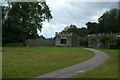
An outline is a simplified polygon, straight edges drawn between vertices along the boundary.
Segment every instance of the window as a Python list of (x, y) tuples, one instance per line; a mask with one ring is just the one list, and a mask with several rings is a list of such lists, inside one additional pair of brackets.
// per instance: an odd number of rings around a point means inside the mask
[(61, 39), (61, 44), (66, 44), (66, 39)]

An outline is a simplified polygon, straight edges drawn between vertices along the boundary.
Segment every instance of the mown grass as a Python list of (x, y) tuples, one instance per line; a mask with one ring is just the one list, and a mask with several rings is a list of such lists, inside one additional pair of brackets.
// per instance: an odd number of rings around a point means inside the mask
[(108, 54), (109, 56), (109, 57), (108, 61), (107, 61), (101, 65), (92, 70), (88, 71), (84, 73), (82, 73), (76, 76), (73, 77), (78, 78), (118, 78), (118, 53), (119, 51), (118, 50), (106, 49), (97, 49), (100, 50)]
[(3, 47), (3, 52), (2, 56), (3, 61), (2, 76), (4, 78), (30, 78), (42, 75), (43, 74), (53, 71), (75, 64), (88, 59), (94, 56), (94, 55), (95, 54), (90, 51), (86, 50), (82, 48), (75, 48), (59, 47)]

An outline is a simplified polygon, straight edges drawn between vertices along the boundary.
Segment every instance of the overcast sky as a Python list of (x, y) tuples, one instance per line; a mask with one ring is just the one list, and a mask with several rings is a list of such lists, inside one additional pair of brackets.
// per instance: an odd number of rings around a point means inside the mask
[(74, 2), (68, 2), (70, 1), (65, 2), (65, 0), (50, 0), (52, 1), (47, 0), (47, 3), (51, 11), (51, 13), (53, 17), (53, 19), (49, 22), (44, 22), (43, 25), (42, 32), (40, 34), (48, 38), (50, 37), (54, 37), (55, 36), (55, 32), (60, 32), (67, 26), (71, 24), (74, 24), (78, 26), (79, 27), (86, 27), (86, 25), (85, 25), (88, 21), (93, 22), (97, 22), (97, 19), (105, 12), (113, 8), (117, 8), (118, 7), (117, 2), (76, 2), (72, 1)]

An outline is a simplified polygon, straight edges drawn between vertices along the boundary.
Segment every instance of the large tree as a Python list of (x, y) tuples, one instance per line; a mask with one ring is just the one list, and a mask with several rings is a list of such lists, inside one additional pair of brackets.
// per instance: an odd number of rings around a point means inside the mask
[(119, 33), (120, 31), (120, 26), (119, 28), (120, 22), (120, 10), (118, 9), (112, 9), (108, 11), (107, 11), (104, 13), (103, 14), (98, 20), (99, 23), (94, 22), (90, 22), (86, 23), (88, 32), (89, 34), (104, 33), (112, 33), (110, 32), (115, 33)]
[(7, 4), (9, 5), (5, 7), (3, 7), (3, 16), (2, 14), (3, 20), (2, 19), (3, 32), (2, 30), (3, 34), (2, 36), (3, 38), (3, 43), (8, 43), (21, 42), (25, 40), (26, 39), (36, 38), (39, 37), (38, 32), (37, 34), (37, 30), (41, 31), (42, 26), (42, 22), (48, 20), (46, 21), (50, 21), (52, 18), (52, 16), (50, 12), (49, 8), (46, 3), (47, 2), (12, 2)]
[(98, 20), (99, 21), (99, 25), (101, 33), (112, 33), (110, 32), (116, 33), (120, 32), (119, 22), (117, 21), (119, 21), (119, 17), (120, 13), (119, 14), (119, 9), (111, 9), (110, 11), (106, 11)]

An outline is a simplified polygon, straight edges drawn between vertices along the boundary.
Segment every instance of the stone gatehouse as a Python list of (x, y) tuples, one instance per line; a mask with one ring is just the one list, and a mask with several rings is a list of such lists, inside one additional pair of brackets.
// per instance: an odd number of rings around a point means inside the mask
[(72, 33), (70, 33), (58, 32), (60, 33), (56, 32), (55, 37), (55, 46), (59, 46), (68, 47), (72, 47)]

